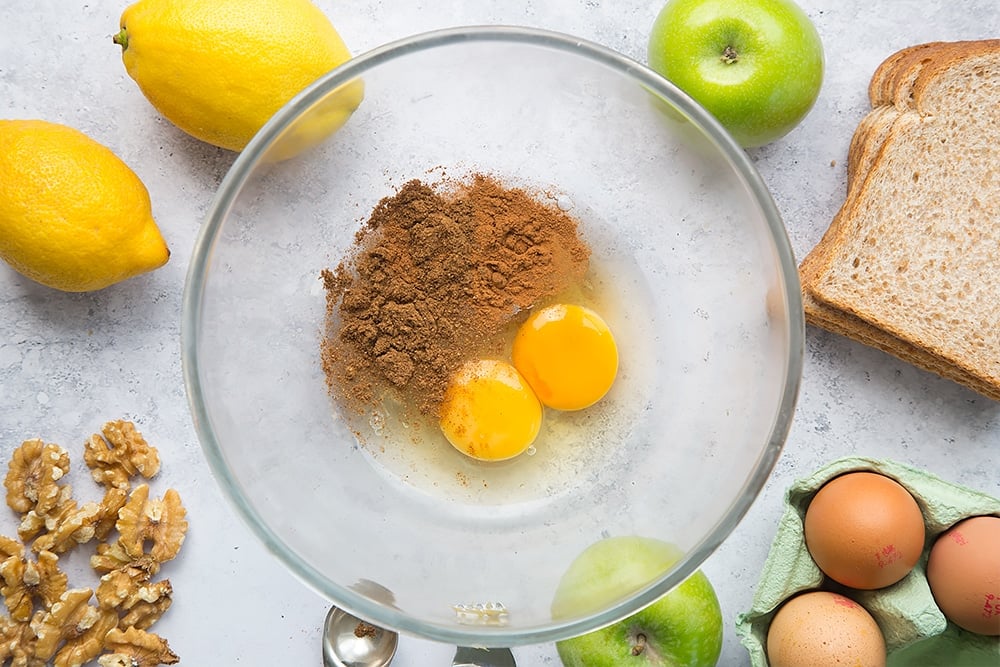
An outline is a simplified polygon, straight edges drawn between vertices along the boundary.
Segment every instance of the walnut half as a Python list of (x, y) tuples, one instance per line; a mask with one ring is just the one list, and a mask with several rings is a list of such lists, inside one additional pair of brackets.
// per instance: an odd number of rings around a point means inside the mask
[(34, 611), (36, 601), (41, 602), (44, 609), (49, 610), (68, 588), (68, 576), (58, 569), (58, 557), (51, 552), (43, 551), (38, 554), (37, 561), (30, 560), (23, 551), (20, 555), (11, 555), (0, 564), (0, 590), (12, 619), (16, 621), (24, 622), (30, 619)]
[(99, 544), (90, 561), (93, 568), (102, 573), (109, 573), (115, 570), (126, 570), (131, 577), (141, 580), (157, 575), (161, 563), (175, 558), (183, 543), (188, 525), (185, 518), (186, 512), (176, 491), (168, 488), (162, 499), (149, 499), (149, 485), (143, 484), (136, 487), (123, 507), (119, 510), (116, 525), (120, 537), (116, 542)]
[(85, 445), (84, 458), (96, 482), (111, 488), (129, 489), (130, 478), (139, 475), (147, 479), (151, 478), (159, 472), (160, 462), (157, 450), (149, 444), (131, 422), (120, 420), (106, 423), (102, 429), (102, 435), (93, 434)]
[(28, 622), (17, 622), (7, 617), (0, 616), (0, 665), (7, 665), (9, 660), (10, 667), (45, 667), (45, 660), (36, 656), (36, 647), (37, 639)]
[(67, 590), (48, 612), (37, 612), (31, 621), (31, 627), (37, 637), (36, 656), (47, 660), (52, 658), (54, 667), (78, 667), (98, 657), (103, 651), (105, 637), (118, 623), (118, 614), (112, 611), (100, 609), (89, 604), (93, 591), (88, 588)]
[(70, 464), (68, 452), (57, 444), (47, 444), (39, 439), (26, 440), (13, 452), (4, 482), (7, 492), (6, 500), (9, 507), (15, 511), (24, 514), (34, 510), (40, 516), (46, 516), (55, 506), (59, 498), (59, 481), (69, 470)]
[(78, 507), (75, 500), (70, 500), (58, 515), (54, 516), (51, 521), (46, 521), (46, 526), (49, 531), (38, 537), (32, 545), (32, 549), (37, 552), (48, 551), (59, 554), (63, 554), (78, 544), (83, 544), (94, 538), (96, 531), (96, 525), (103, 519), (102, 506), (94, 502), (90, 502)]
[(136, 570), (115, 570), (104, 575), (96, 591), (97, 602), (101, 608), (114, 609), (121, 613), (119, 628), (135, 627), (144, 630), (152, 626), (172, 604), (172, 587), (168, 579), (150, 583), (143, 572)]
[(134, 628), (129, 628), (123, 631), (119, 628), (115, 628), (107, 634), (105, 641), (106, 648), (109, 652), (99, 658), (98, 662), (101, 667), (155, 667), (159, 665), (168, 665), (178, 663), (179, 657), (170, 650), (167, 641), (158, 635)]
[[(186, 511), (181, 503), (179, 495), (174, 489), (168, 489), (162, 499), (149, 499), (149, 485), (141, 484), (135, 488), (126, 504), (119, 512), (119, 517), (116, 526), (120, 535), (119, 542), (131, 559), (140, 559), (147, 554), (160, 564), (172, 559), (179, 553), (188, 525), (185, 519)], [(145, 545), (148, 541), (150, 545), (148, 552)]]

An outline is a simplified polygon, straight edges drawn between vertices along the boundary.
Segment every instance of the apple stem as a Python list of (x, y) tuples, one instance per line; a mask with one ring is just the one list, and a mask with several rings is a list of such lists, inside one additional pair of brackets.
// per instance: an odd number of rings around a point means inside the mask
[(641, 655), (645, 651), (647, 639), (645, 635), (640, 633), (636, 637), (635, 644), (632, 648), (631, 653), (633, 656), (637, 656)]
[(736, 50), (731, 46), (727, 45), (723, 51), (721, 58), (722, 61), (727, 64), (732, 64), (738, 61), (739, 56)]

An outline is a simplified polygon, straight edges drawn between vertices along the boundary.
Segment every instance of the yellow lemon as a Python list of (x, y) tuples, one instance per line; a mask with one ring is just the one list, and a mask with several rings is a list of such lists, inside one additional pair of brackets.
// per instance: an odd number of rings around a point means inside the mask
[(70, 127), (39, 120), (0, 120), (0, 257), (25, 276), (50, 287), (71, 292), (93, 291), (165, 265), (170, 253), (153, 218), (148, 192), (138, 176), (108, 148)]
[[(140, 0), (124, 10), (120, 22), (121, 29), (113, 40), (122, 47), (123, 64), (149, 101), (168, 120), (192, 136), (219, 147), (239, 152), (274, 113), (312, 82), (351, 58), (348, 49), (325, 15), (308, 0)], [(364, 86), (356, 80), (327, 98), (309, 118), (306, 127), (299, 126), (276, 157), (282, 159), (316, 143), (338, 129), (361, 102)]]

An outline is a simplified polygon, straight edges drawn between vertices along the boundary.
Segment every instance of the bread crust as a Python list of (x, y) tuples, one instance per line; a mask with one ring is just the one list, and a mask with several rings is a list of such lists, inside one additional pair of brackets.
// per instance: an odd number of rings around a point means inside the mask
[(994, 384), (967, 373), (960, 368), (946, 362), (922, 349), (874, 327), (860, 319), (838, 311), (828, 311), (833, 313), (833, 318), (826, 318), (827, 311), (822, 310), (814, 314), (810, 324), (844, 336), (862, 344), (878, 349), (914, 366), (929, 371), (967, 387), (993, 400), (1000, 401), (1000, 389)]

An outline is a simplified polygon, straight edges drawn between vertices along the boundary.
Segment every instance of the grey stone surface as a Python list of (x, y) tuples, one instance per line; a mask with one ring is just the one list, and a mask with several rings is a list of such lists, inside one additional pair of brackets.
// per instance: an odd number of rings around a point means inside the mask
[[(4, 459), (23, 438), (40, 437), (76, 450), (108, 418), (131, 418), (162, 451), (166, 472), (157, 483), (182, 488), (193, 526), (181, 558), (169, 567), (177, 594), (174, 606), (157, 627), (188, 665), (319, 665), (319, 631), (328, 603), (290, 576), (238, 521), (212, 479), (194, 433), (182, 383), (179, 340), (181, 297), (187, 265), (200, 224), (234, 155), (190, 139), (159, 116), (127, 75), (112, 39), (125, 3), (40, 0), (0, 5), (0, 117), (39, 118), (70, 124), (109, 146), (139, 173), (152, 194), (155, 214), (174, 253), (168, 265), (154, 273), (93, 294), (63, 294), (35, 285), (0, 264), (0, 452)], [(703, 566), (719, 592), (727, 624), (722, 666), (750, 663), (733, 630), (735, 615), (748, 607), (781, 511), (785, 487), (831, 460), (852, 454), (899, 460), (993, 495), (1000, 495), (1000, 405), (879, 352), (815, 329), (809, 329), (802, 389), (790, 438), (766, 488), (733, 535)], [(824, 40), (828, 71), (818, 103), (804, 122), (784, 139), (750, 153), (782, 212), (795, 252), (800, 258), (816, 243), (844, 197), (846, 149), (854, 127), (867, 110), (866, 82), (880, 61), (898, 48), (926, 41), (980, 38), (1000, 34), (1000, 13), (994, 0), (801, 0)], [(644, 63), (648, 31), (662, 3), (658, 0), (415, 0), (411, 2), (317, 0), (355, 53), (410, 34), (446, 26), (505, 23), (545, 27), (600, 42)], [(396, 662), (400, 667), (449, 664), (455, 649), (407, 637), (402, 640)], [(516, 648), (519, 665), (559, 665), (552, 645)], [(88, 482), (78, 469), (72, 474), (83, 496)], [(1, 517), (0, 532), (13, 532), (12, 517)]]

